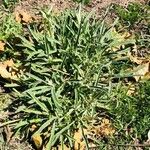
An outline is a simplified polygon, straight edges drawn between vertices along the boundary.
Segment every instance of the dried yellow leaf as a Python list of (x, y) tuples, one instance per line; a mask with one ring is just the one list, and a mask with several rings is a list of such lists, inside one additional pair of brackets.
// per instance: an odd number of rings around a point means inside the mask
[(34, 130), (38, 127), (34, 124), (33, 124), (30, 129), (30, 131), (33, 131), (31, 132), (36, 131)]
[(149, 80), (150, 78), (150, 72), (148, 72), (143, 76), (140, 78), (143, 80)]
[(14, 65), (14, 63), (12, 59), (8, 60), (7, 60), (2, 63), (9, 67), (13, 67)]
[(0, 74), (2, 78), (9, 79), (11, 78), (11, 73), (7, 71), (6, 67), (8, 66), (4, 65), (6, 64), (0, 63)]
[(141, 57), (132, 56), (131, 52), (128, 52), (128, 56), (131, 61), (132, 62), (133, 62), (140, 65), (140, 64), (150, 61), (148, 59)]
[(110, 123), (109, 119), (104, 118), (102, 121), (102, 124), (106, 125), (110, 125)]
[(114, 52), (118, 51), (119, 50), (121, 49), (119, 48), (125, 48), (125, 45), (122, 44), (128, 39), (129, 41), (129, 39), (133, 39), (133, 37), (131, 33), (125, 31), (121, 33), (117, 32), (115, 28), (112, 28), (111, 31), (110, 37), (114, 39), (114, 41), (118, 41), (117, 42), (113, 42), (110, 48), (107, 49), (110, 50)]
[(15, 18), (17, 22), (21, 23), (21, 21), (26, 22), (24, 23), (28, 23), (32, 21), (32, 16), (27, 12), (23, 10), (19, 10), (15, 12)]
[(3, 51), (4, 51), (4, 49), (5, 43), (1, 41), (0, 42), (0, 52)]
[(95, 137), (96, 136), (97, 137), (101, 137), (112, 136), (114, 134), (115, 130), (112, 126), (112, 125), (109, 119), (104, 118), (103, 120), (102, 118), (102, 121), (100, 125), (95, 126), (91, 126), (88, 130), (89, 134), (93, 135)]
[(149, 69), (150, 65), (149, 62), (148, 63), (142, 64), (137, 67), (134, 69), (134, 74), (133, 72), (134, 77), (137, 82), (141, 79), (145, 77), (144, 76), (150, 71)]
[(133, 35), (131, 33), (127, 32), (123, 32), (121, 36), (125, 39), (129, 38)]
[(17, 80), (19, 76), (20, 74), (21, 76), (21, 72), (18, 71), (18, 69), (14, 68), (14, 63), (12, 59), (8, 60), (7, 60), (3, 62), (0, 62), (0, 75), (1, 77), (6, 79)]
[(111, 135), (116, 131), (112, 129), (107, 127), (108, 128), (104, 128), (102, 131), (103, 135), (107, 136)]
[(43, 142), (42, 138), (40, 134), (34, 134), (32, 137), (32, 139), (37, 149), (41, 148)]
[(70, 148), (69, 148), (64, 144), (63, 146), (61, 145), (58, 146), (58, 150), (70, 150)]
[(134, 84), (130, 84), (128, 89), (127, 94), (129, 96), (133, 95), (135, 92), (135, 85)]
[(32, 18), (30, 14), (26, 12), (22, 12), (21, 16), (22, 14), (22, 20), (27, 23), (33, 20), (32, 19)]
[(15, 12), (15, 18), (16, 22), (21, 23), (21, 17), (19, 12)]
[[(75, 141), (74, 145), (74, 149), (76, 150), (81, 149), (79, 150), (84, 150), (85, 148), (85, 144), (83, 140), (82, 131), (80, 128), (79, 130), (74, 133), (74, 137), (73, 137)], [(82, 129), (84, 130), (84, 134), (88, 133), (87, 132), (86, 129)]]
[(112, 127), (112, 125), (109, 119), (104, 118), (102, 121), (101, 126), (100, 124), (100, 128), (99, 131), (100, 129), (99, 133), (103, 135), (101, 136), (107, 136), (112, 135), (115, 131)]

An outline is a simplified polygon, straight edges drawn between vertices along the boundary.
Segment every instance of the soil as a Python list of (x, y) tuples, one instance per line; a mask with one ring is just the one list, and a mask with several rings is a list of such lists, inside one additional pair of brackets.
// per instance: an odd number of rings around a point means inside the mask
[[(39, 9), (44, 8), (53, 8), (53, 10), (57, 12), (61, 12), (67, 9), (71, 8), (76, 8), (78, 4), (72, 0), (22, 0), (20, 3), (19, 2), (15, 8), (15, 11), (21, 10), (25, 10), (33, 14), (34, 15), (38, 14)], [(114, 4), (118, 4), (123, 6), (127, 6), (129, 4), (127, 3), (133, 2), (144, 3), (148, 0), (92, 0), (89, 4), (83, 7), (85, 11), (91, 12), (90, 11), (94, 10), (97, 15), (100, 15), (102, 9), (107, 7), (109, 5), (113, 3)]]

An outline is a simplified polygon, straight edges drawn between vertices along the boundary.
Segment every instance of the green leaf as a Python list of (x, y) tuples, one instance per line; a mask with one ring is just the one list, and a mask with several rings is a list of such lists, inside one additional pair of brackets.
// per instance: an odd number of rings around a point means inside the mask
[(46, 146), (46, 150), (50, 150), (52, 148), (54, 139), (55, 137), (55, 131), (56, 125), (54, 121), (51, 131), (51, 134), (48, 142)]
[(24, 94), (29, 93), (34, 93), (34, 95), (43, 94), (46, 92), (50, 91), (51, 90), (51, 86), (37, 86), (39, 87), (34, 87), (27, 90), (23, 92)]
[(37, 131), (33, 134), (40, 134), (43, 130), (49, 126), (50, 126), (51, 123), (57, 119), (57, 117), (51, 117), (53, 118), (49, 118)]
[(8, 83), (4, 85), (5, 87), (12, 88), (13, 86), (13, 88), (21, 86), (18, 84), (14, 83), (8, 84)]
[(52, 96), (52, 100), (53, 100), (55, 106), (60, 109), (62, 107), (61, 104), (61, 103), (58, 98), (56, 94), (55, 87), (52, 87), (51, 92)]
[(18, 46), (25, 47), (29, 48), (30, 50), (35, 51), (35, 49), (34, 44), (27, 40), (23, 37), (18, 35), (18, 39), (19, 37), (23, 42), (23, 44), (18, 44)]
[(74, 123), (74, 121), (62, 129), (57, 133), (56, 132), (54, 140), (52, 144), (53, 145), (54, 145), (60, 136), (61, 135), (67, 130), (69, 130), (69, 129)]
[(48, 109), (44, 103), (39, 101), (37, 98), (30, 93), (28, 93), (31, 97), (41, 109), (47, 113), (47, 116), (49, 114), (49, 110)]
[(47, 115), (47, 113), (36, 110), (30, 109), (24, 109), (23, 111), (30, 114), (43, 115)]
[(26, 121), (21, 120), (16, 126), (15, 129), (21, 128), (21, 127), (26, 125), (30, 123), (26, 120)]

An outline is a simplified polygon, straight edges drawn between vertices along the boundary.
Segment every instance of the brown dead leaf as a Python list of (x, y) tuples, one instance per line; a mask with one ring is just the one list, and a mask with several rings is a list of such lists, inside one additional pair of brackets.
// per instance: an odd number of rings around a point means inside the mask
[(15, 12), (15, 17), (16, 21), (20, 23), (23, 22), (28, 23), (32, 21), (32, 16), (27, 12), (23, 10), (19, 10)]
[(148, 62), (149, 63), (142, 64), (137, 67), (133, 70), (135, 72), (133, 74), (135, 79), (137, 82), (141, 79), (142, 79), (147, 75), (149, 74), (150, 68), (150, 63)]
[(5, 43), (1, 41), (0, 42), (0, 52), (3, 52), (4, 50)]

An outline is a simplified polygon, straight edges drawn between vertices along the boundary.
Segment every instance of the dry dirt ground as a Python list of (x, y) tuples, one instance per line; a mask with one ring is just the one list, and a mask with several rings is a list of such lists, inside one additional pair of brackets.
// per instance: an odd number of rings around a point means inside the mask
[[(53, 7), (54, 11), (65, 11), (63, 10), (71, 8), (75, 8), (77, 7), (77, 3), (73, 2), (73, 0), (23, 0), (15, 7), (15, 11), (19, 10), (23, 10), (22, 9), (34, 14), (35, 14), (39, 11), (36, 11), (40, 8), (46, 7), (50, 8)], [(91, 0), (91, 1), (88, 5), (84, 6), (84, 10), (88, 11), (89, 12), (93, 10), (99, 15), (101, 12), (102, 8), (106, 8), (108, 5), (112, 4), (112, 3), (121, 5), (126, 6), (127, 6), (129, 2), (135, 2), (144, 3), (148, 0)]]

